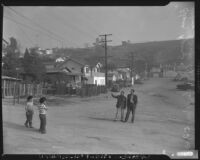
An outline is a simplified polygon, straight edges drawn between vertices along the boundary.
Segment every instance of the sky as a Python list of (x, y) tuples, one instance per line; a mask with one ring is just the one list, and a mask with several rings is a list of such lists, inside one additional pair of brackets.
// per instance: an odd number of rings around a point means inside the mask
[(112, 34), (112, 36), (108, 36), (108, 39), (113, 41), (108, 44), (111, 45), (120, 45), (122, 41), (130, 40), (133, 43), (153, 41), (173, 40), (177, 39), (190, 38), (194, 37), (194, 3), (190, 2), (172, 2), (166, 6), (130, 6), (124, 7), (120, 6), (116, 7), (101, 6), (89, 7), (77, 7), (73, 6), (69, 7), (54, 7), (32, 6), (23, 7), (17, 6), (4, 7), (3, 32), (3, 38), (9, 42), (9, 37), (15, 37), (19, 43), (22, 49), (32, 47), (37, 45), (42, 48), (65, 47), (84, 47), (87, 45), (91, 46), (101, 34)]

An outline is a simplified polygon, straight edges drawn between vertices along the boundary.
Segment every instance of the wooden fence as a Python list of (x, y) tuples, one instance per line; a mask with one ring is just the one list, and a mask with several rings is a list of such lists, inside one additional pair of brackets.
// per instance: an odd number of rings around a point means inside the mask
[(36, 96), (44, 94), (42, 92), (42, 85), (40, 84), (27, 84), (20, 81), (18, 81), (7, 79), (2, 79), (2, 98), (13, 98), (14, 96), (17, 97), (24, 97), (30, 95)]
[(20, 84), (19, 85), (19, 94), (22, 98), (24, 96), (31, 95), (36, 96), (41, 95), (43, 94), (42, 89), (42, 85), (40, 84), (30, 84), (22, 83)]
[(77, 94), (81, 96), (81, 97), (85, 97), (96, 96), (102, 93), (107, 93), (107, 88), (104, 86), (90, 85), (85, 85), (80, 89), (79, 89)]

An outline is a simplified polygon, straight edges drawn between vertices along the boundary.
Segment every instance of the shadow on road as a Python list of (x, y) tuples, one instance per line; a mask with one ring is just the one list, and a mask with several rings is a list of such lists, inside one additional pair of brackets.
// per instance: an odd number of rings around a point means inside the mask
[(4, 121), (3, 123), (4, 127), (15, 129), (23, 131), (30, 131), (39, 132), (37, 128), (26, 128), (23, 124), (19, 124), (11, 122)]
[(88, 117), (88, 118), (97, 120), (108, 121), (114, 122), (114, 119), (103, 118), (97, 117)]

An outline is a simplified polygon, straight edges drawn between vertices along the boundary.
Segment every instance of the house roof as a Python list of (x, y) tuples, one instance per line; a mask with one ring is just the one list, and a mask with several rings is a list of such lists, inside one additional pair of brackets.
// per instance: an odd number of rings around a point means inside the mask
[(57, 73), (68, 75), (75, 75), (73, 76), (78, 75), (84, 75), (81, 73), (71, 72), (67, 72), (64, 70), (60, 70), (55, 68), (53, 69), (47, 69), (46, 72), (48, 74), (59, 74)]
[(23, 81), (21, 79), (13, 78), (15, 77), (2, 76), (2, 79), (5, 80), (5, 79), (9, 80), (18, 81)]
[(57, 67), (59, 67), (63, 65), (65, 63), (71, 60), (72, 61), (79, 64), (83, 66), (85, 66), (85, 64), (84, 64), (78, 60), (72, 59), (73, 58), (69, 58), (65, 60), (65, 61), (58, 63)]

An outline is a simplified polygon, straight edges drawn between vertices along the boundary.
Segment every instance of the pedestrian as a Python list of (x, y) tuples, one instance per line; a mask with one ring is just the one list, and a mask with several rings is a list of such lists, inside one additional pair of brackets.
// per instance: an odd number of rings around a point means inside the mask
[(39, 131), (43, 134), (47, 133), (46, 132), (46, 111), (47, 113), (46, 99), (47, 98), (43, 97), (42, 98), (41, 97), (39, 101), (40, 103), (39, 107), (38, 105), (39, 111), (40, 124), (40, 128)]
[(126, 115), (125, 122), (127, 122), (129, 117), (130, 112), (132, 112), (132, 117), (131, 122), (134, 123), (135, 111), (138, 100), (137, 95), (134, 94), (135, 90), (134, 92), (134, 89), (131, 89), (131, 93), (129, 95), (128, 93), (127, 100), (127, 111)]
[(26, 121), (24, 125), (28, 128), (28, 127), (33, 128), (32, 123), (32, 118), (34, 113), (33, 106), (33, 96), (28, 96), (27, 98), (27, 102), (25, 107), (26, 115)]
[(117, 119), (117, 116), (120, 109), (121, 109), (121, 121), (124, 121), (124, 111), (126, 107), (126, 97), (124, 95), (124, 91), (121, 91), (120, 95), (115, 96), (115, 95), (112, 94), (113, 99), (114, 98), (117, 98), (116, 108), (116, 110), (117, 108), (115, 117), (114, 121), (118, 120)]

